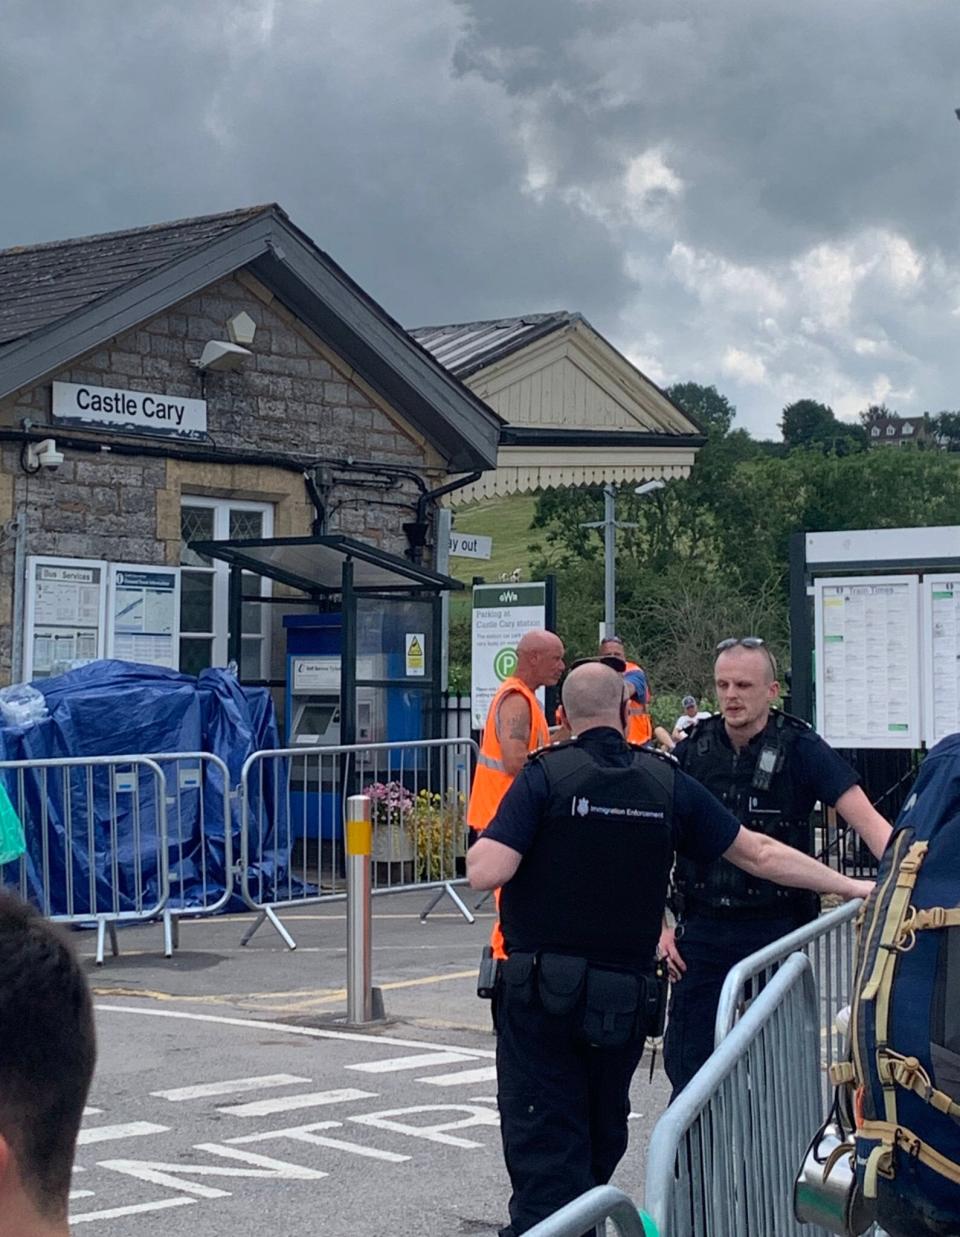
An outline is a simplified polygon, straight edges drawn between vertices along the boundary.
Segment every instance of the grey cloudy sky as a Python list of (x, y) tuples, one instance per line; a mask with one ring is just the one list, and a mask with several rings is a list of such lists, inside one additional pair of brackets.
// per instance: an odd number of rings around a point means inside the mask
[(804, 395), (828, 402), (844, 417), (880, 400), (905, 413), (960, 407), (960, 123), (960, 8), (951, 0), (476, 0), (45, 0), (6, 0), (0, 56), (0, 247), (115, 229), (273, 200), (407, 326), (561, 309), (579, 310), (656, 381), (712, 381), (738, 405), (738, 424), (773, 437), (782, 405)]

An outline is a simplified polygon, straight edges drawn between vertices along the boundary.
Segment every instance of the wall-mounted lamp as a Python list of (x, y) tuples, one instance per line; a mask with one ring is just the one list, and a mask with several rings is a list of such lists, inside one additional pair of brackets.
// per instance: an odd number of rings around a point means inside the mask
[(52, 437), (35, 442), (31, 441), (25, 443), (21, 453), (21, 464), (25, 472), (32, 474), (44, 469), (51, 471), (58, 469), (64, 462), (64, 455), (57, 450), (56, 441)]
[(247, 358), (253, 354), (248, 349), (230, 342), (210, 340), (206, 343), (200, 357), (191, 363), (202, 373), (210, 371), (229, 371), (239, 369)]

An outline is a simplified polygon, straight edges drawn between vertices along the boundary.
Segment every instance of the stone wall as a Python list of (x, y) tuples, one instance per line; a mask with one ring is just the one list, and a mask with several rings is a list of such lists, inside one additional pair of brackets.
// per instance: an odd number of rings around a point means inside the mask
[[(99, 449), (112, 443), (193, 446), (197, 443), (153, 435), (133, 439), (121, 430), (96, 432), (90, 452), (65, 446), (63, 466), (29, 475), (21, 469), (19, 444), (5, 444), (0, 453), (0, 522), (24, 512), (27, 530), (26, 553), (153, 564), (179, 562), (179, 502), (186, 493), (275, 503), (275, 536), (309, 534), (314, 513), (300, 472), (276, 466), (275, 456), (306, 462), (350, 457), (409, 469), (434, 486), (445, 476), (442, 463), (435, 451), (350, 369), (249, 274), (241, 271), (121, 336), (34, 387), (0, 403), (0, 424), (17, 428), (27, 416), (38, 426), (50, 423), (52, 380), (207, 399), (208, 435), (217, 450), (247, 452), (263, 458), (262, 465), (195, 462)], [(347, 469), (331, 462), (323, 476), (329, 532), (343, 532), (403, 555), (407, 544), (401, 525), (413, 518), (418, 491), (413, 479)], [(258, 324), (251, 357), (238, 372), (209, 372), (203, 380), (192, 363), (209, 339), (227, 339), (226, 320), (244, 309)], [(13, 542), (4, 535), (0, 549), (0, 682), (9, 681)], [(50, 429), (58, 437), (74, 431), (65, 425)]]

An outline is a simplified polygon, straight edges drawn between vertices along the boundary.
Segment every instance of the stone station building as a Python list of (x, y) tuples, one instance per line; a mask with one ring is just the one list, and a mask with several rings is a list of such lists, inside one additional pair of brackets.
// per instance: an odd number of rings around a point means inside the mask
[[(230, 213), (0, 252), (0, 684), (55, 673), (75, 659), (114, 655), (196, 672), (226, 662), (228, 568), (187, 548), (190, 540), (342, 533), (431, 566), (430, 532), (438, 491), (495, 466), (501, 419), (416, 342), (273, 204)], [(279, 607), (244, 607), (241, 675), (248, 681), (277, 678), (280, 654)], [(268, 592), (272, 582), (251, 577), (250, 587)]]

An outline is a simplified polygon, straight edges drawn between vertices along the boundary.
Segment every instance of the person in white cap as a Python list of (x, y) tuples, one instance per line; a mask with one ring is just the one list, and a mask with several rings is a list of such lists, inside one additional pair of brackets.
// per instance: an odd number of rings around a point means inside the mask
[(687, 731), (698, 721), (712, 716), (709, 712), (698, 710), (697, 698), (692, 695), (685, 695), (682, 701), (683, 712), (678, 718), (673, 730), (672, 739), (676, 742), (686, 737)]

